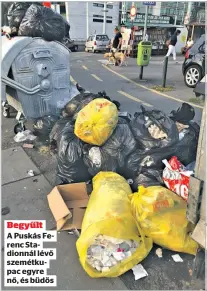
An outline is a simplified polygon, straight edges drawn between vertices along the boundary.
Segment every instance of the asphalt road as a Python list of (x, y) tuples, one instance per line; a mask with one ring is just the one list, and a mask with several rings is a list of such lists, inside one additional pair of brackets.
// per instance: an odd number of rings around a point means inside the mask
[[(162, 68), (162, 61), (152, 60), (150, 66), (144, 69), (146, 81), (139, 81), (138, 77), (139, 73), (139, 69), (136, 65), (136, 59), (129, 59), (129, 63), (127, 67), (118, 67), (110, 66), (106, 68), (103, 64), (104, 61), (103, 54), (81, 53), (71, 54), (71, 74), (75, 82), (77, 82), (84, 88), (92, 92), (96, 92), (105, 90), (109, 97), (120, 102), (121, 104), (121, 111), (126, 111), (133, 113), (139, 110), (141, 104), (149, 108), (156, 108), (162, 110), (168, 114), (174, 109), (176, 109), (180, 106), (182, 102), (189, 102), (189, 99), (194, 96), (192, 89), (186, 87), (183, 81), (182, 71), (181, 66), (182, 62), (181, 60), (177, 66), (169, 61), (168, 76), (168, 84), (175, 86), (175, 90), (168, 93), (156, 93), (151, 88), (155, 85), (161, 84)], [(195, 119), (199, 123), (201, 119), (201, 110), (199, 105), (194, 105), (196, 114)]]
[[(169, 92), (166, 96), (153, 92), (150, 84), (145, 82), (139, 83), (137, 77), (130, 78), (129, 72), (135, 76), (139, 72), (135, 65), (121, 68), (113, 67), (106, 69), (99, 60), (103, 60), (103, 55), (99, 54), (81, 53), (71, 53), (71, 75), (74, 81), (78, 82), (81, 86), (90, 91), (96, 93), (99, 91), (105, 90), (112, 99), (121, 102), (121, 111), (126, 111), (133, 113), (139, 110), (141, 105), (145, 106), (150, 109), (157, 108), (169, 113), (171, 110), (176, 109), (180, 106), (183, 100), (188, 102), (189, 96), (182, 94), (178, 93), (186, 90), (185, 85), (180, 82), (179, 88), (174, 95)], [(148, 273), (148, 277), (135, 282), (132, 270), (120, 277), (128, 289), (135, 290), (197, 290), (202, 289), (202, 281), (200, 285), (191, 285), (191, 278), (190, 274), (193, 266), (193, 256), (185, 254), (181, 254), (184, 263), (175, 263), (170, 256), (174, 253), (167, 250), (163, 250), (163, 258), (158, 258), (155, 253), (156, 245), (148, 257), (142, 263)], [(55, 177), (56, 160), (54, 156), (49, 153), (42, 153), (40, 149), (42, 143), (37, 141), (34, 149), (26, 150), (27, 153), (40, 170), (40, 172), (44, 175), (51, 185), (54, 185)], [(2, 148), (4, 149), (17, 146), (13, 140), (14, 135), (13, 130), (13, 126), (15, 122), (13, 118), (8, 119), (2, 118)], [(151, 75), (151, 78), (159, 82), (159, 77), (162, 70), (162, 64), (159, 62), (151, 65), (148, 69)], [(181, 68), (181, 64), (174, 67), (171, 63), (171, 75), (178, 79), (182, 78)], [(199, 122), (201, 118), (201, 108), (195, 108), (196, 114), (195, 120)], [(192, 90), (187, 89), (188, 95)], [(30, 122), (27, 127), (31, 127)], [(177, 98), (179, 94), (180, 100)]]

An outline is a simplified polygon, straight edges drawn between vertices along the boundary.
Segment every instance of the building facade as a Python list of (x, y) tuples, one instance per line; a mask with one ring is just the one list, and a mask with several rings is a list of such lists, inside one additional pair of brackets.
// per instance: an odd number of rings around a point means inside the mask
[[(70, 35), (71, 39), (76, 40), (87, 40), (88, 36), (95, 33), (98, 34), (102, 34), (104, 29), (104, 2), (82, 2), (76, 1), (78, 2), (68, 2), (64, 5), (67, 5), (65, 13), (67, 12), (70, 25)], [(106, 34), (111, 38), (114, 33), (114, 28), (118, 25), (119, 21), (119, 2), (106, 2)], [(64, 14), (63, 7), (61, 9), (61, 13)]]
[[(155, 6), (149, 6), (149, 15), (160, 16), (167, 16), (171, 18), (171, 24), (178, 25), (184, 25), (186, 15), (187, 15), (188, 10), (189, 6), (189, 2), (180, 1), (166, 2), (162, 2), (158, 1)], [(202, 23), (205, 23), (205, 2), (191, 2), (190, 17), (190, 22), (194, 22), (196, 21), (202, 25)], [(143, 5), (143, 2), (129, 2), (123, 1), (120, 5), (120, 14), (121, 14), (120, 18), (121, 22), (126, 22), (127, 20), (127, 14), (129, 15), (130, 8), (132, 7), (133, 3), (136, 6), (138, 15), (139, 14), (145, 14), (146, 5)]]

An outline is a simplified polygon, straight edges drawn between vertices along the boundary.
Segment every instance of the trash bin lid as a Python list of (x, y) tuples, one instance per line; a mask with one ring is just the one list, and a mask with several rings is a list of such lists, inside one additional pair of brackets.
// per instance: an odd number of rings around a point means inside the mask
[(2, 76), (7, 76), (10, 68), (12, 64), (16, 57), (21, 51), (23, 49), (32, 42), (33, 42), (34, 39), (31, 37), (16, 37), (9, 39), (5, 36), (2, 36), (2, 45), (1, 64), (1, 72)]

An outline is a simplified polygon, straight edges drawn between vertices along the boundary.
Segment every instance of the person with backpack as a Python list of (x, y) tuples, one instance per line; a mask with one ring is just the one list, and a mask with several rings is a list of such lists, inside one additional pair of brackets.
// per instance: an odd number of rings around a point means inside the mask
[[(168, 47), (168, 51), (166, 55), (166, 57), (169, 57), (172, 53), (174, 61), (176, 61), (176, 52), (175, 47), (177, 42), (177, 38), (180, 34), (181, 32), (180, 30), (176, 30), (174, 34), (173, 34), (171, 38), (168, 42), (169, 46)], [(177, 61), (176, 63), (178, 63)]]

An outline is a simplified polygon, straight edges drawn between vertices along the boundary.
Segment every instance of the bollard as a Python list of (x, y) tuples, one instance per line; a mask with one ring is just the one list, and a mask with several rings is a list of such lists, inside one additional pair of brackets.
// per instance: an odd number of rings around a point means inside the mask
[(142, 80), (143, 76), (143, 66), (140, 67), (140, 72), (139, 79)]
[(168, 57), (165, 57), (164, 61), (163, 72), (162, 87), (164, 87), (165, 89), (166, 83), (167, 70), (168, 62)]

